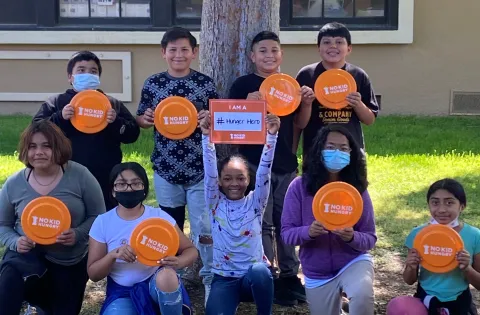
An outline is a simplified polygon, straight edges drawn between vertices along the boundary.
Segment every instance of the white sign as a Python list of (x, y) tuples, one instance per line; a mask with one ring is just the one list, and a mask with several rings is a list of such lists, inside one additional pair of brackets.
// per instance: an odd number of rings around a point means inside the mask
[(261, 131), (262, 127), (262, 113), (249, 113), (227, 112), (214, 112), (214, 131)]

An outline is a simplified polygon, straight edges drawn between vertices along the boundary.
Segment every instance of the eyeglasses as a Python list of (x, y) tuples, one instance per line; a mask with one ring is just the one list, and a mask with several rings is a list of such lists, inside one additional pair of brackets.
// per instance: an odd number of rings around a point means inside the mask
[(120, 183), (115, 183), (114, 186), (115, 191), (126, 191), (129, 187), (133, 190), (135, 191), (142, 190), (144, 189), (144, 185), (142, 182), (138, 182), (130, 183), (118, 182)]
[(353, 150), (350, 148), (345, 146), (341, 147), (339, 147), (332, 145), (326, 145), (325, 148), (325, 150), (335, 150), (339, 149), (337, 150), (344, 152), (349, 153)]

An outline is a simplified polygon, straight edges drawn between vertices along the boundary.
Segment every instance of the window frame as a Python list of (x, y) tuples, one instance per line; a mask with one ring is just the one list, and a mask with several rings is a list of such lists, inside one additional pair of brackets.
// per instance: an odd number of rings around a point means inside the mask
[[(59, 10), (60, 0), (35, 0), (36, 6), (37, 24), (0, 24), (0, 30), (49, 30), (108, 31), (164, 31), (174, 25), (186, 27), (193, 31), (200, 31), (200, 18), (188, 18), (176, 17), (175, 0), (151, 0), (151, 18), (118, 17), (110, 18), (95, 17), (91, 18), (72, 18), (60, 17)], [(386, 0), (387, 5), (385, 9), (386, 13), (384, 17), (372, 17), (322, 18), (292, 17), (292, 10), (293, 0), (280, 0), (280, 27), (282, 31), (317, 31), (320, 26), (328, 22), (336, 21), (344, 23), (353, 31), (399, 30), (399, 0)]]

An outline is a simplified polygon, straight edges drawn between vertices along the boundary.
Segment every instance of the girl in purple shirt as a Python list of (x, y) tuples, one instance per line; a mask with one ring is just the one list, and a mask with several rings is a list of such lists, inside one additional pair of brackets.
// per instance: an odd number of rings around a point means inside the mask
[[(374, 276), (373, 259), (368, 253), (374, 246), (377, 240), (373, 207), (367, 188), (366, 163), (362, 156), (359, 146), (347, 130), (337, 125), (328, 125), (320, 130), (305, 160), (302, 176), (295, 179), (290, 185), (285, 198), (284, 210), (282, 216), (282, 237), (285, 243), (300, 247), (300, 259), (305, 277), (306, 294), (311, 314), (340, 314), (341, 302), (341, 295), (345, 294), (349, 299), (350, 314), (374, 315), (374, 301), (373, 282)], [(331, 231), (324, 228), (313, 216), (312, 205), (314, 196), (319, 189), (326, 184), (335, 181), (341, 181), (351, 184), (361, 193), (363, 200), (363, 212), (359, 222), (352, 227)]]

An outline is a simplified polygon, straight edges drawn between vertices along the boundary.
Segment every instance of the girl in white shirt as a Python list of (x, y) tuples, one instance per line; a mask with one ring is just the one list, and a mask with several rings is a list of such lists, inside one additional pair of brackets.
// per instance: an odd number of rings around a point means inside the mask
[(214, 276), (209, 297), (206, 308), (206, 315), (234, 315), (240, 301), (254, 301), (257, 307), (257, 314), (270, 315), (272, 310), (273, 294), (273, 281), (271, 273), (268, 268), (270, 264), (264, 255), (262, 243), (262, 219), (270, 191), (270, 181), (271, 169), (280, 122), (279, 117), (269, 114), (266, 119), (267, 130), (266, 141), (256, 175), (255, 188), (245, 196), (250, 181), (248, 163), (244, 158), (238, 155), (234, 155), (222, 160), (217, 169), (217, 162), (214, 144), (210, 143), (210, 115), (207, 111), (198, 115), (201, 119), (200, 125), (203, 135), (202, 143), (205, 174), (204, 180), (206, 201), (212, 224), (213, 252), (213, 263), (212, 270)]
[[(96, 282), (108, 276), (106, 299), (100, 314), (107, 315), (113, 314), (132, 315), (140, 314), (145, 315), (157, 314), (159, 309), (162, 315), (177, 315), (190, 313), (189, 309), (183, 306), (188, 297), (177, 275), (176, 270), (192, 265), (199, 253), (190, 241), (181, 231), (173, 218), (162, 210), (158, 208), (154, 208), (143, 204), (149, 190), (148, 178), (144, 168), (136, 162), (129, 162), (116, 165), (111, 172), (111, 181), (112, 193), (120, 205), (111, 211), (97, 217), (90, 231), (89, 255), (88, 260), (88, 273), (91, 280)], [(136, 261), (136, 254), (128, 243), (133, 231), (138, 224), (147, 218), (161, 218), (174, 225), (180, 238), (180, 244), (177, 256), (169, 256), (161, 260), (160, 266), (147, 266)]]

